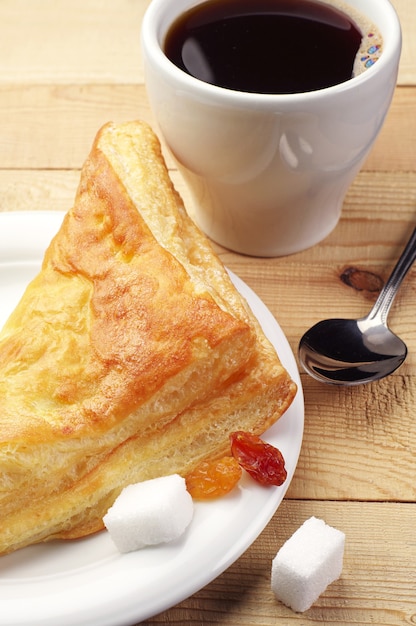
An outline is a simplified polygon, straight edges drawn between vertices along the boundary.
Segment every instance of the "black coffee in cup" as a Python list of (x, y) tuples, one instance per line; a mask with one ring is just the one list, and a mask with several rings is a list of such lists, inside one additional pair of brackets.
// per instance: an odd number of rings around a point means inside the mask
[(181, 15), (170, 28), (165, 39), (164, 49), (168, 58), (181, 69), (198, 79), (228, 89), (247, 92), (271, 94), (297, 93), (318, 90), (344, 82), (371, 66), (381, 53), (381, 37), (374, 26), (351, 8), (338, 2), (329, 3), (316, 0), (208, 0)]

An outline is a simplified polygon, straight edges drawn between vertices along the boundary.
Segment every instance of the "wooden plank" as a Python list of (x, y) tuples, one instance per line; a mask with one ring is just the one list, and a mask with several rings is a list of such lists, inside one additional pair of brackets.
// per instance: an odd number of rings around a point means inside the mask
[(415, 90), (407, 87), (398, 87), (395, 92), (391, 106), (379, 136), (365, 164), (362, 169), (381, 171), (392, 170), (415, 171), (416, 144), (414, 140), (416, 133), (416, 97)]
[(123, 83), (136, 84), (143, 83), (143, 74), (140, 50), (140, 28), (143, 15), (150, 0), (87, 0), (39, 0), (35, 2), (24, 0), (2, 0), (0, 7), (0, 84), (78, 84)]
[(148, 108), (146, 96), (143, 86), (91, 86), (71, 85), (49, 86), (0, 87), (0, 114), (2, 121), (2, 139), (0, 149), (0, 168), (72, 169), (80, 167), (88, 154), (97, 130), (108, 121), (120, 122), (140, 118), (148, 122), (152, 121)]
[(79, 170), (0, 170), (0, 211), (68, 211), (72, 206), (79, 181), (80, 174)]
[[(416, 554), (416, 543), (414, 539), (414, 507), (408, 504), (358, 503), (312, 502), (306, 501), (284, 501), (269, 525), (258, 539), (239, 560), (209, 585), (172, 609), (142, 623), (148, 625), (179, 624), (190, 626), (205, 624), (226, 624), (230, 626), (269, 626), (298, 624), (303, 625), (322, 623), (328, 626), (376, 624), (386, 626), (396, 626), (415, 623), (416, 615), (416, 575), (414, 565)], [(343, 571), (339, 580), (332, 583), (312, 607), (303, 614), (295, 613), (276, 600), (270, 588), (271, 562), (277, 551), (302, 523), (313, 515), (346, 533), (346, 542)]]
[[(408, 344), (409, 354), (406, 362), (398, 372), (385, 381), (354, 389), (328, 388), (302, 374), (306, 413), (304, 442), (297, 471), (287, 497), (347, 499), (353, 494), (356, 498), (374, 500), (410, 500), (415, 498), (414, 477), (416, 470), (416, 437), (412, 412), (416, 393), (416, 381), (410, 374), (416, 365), (416, 329), (414, 323), (416, 292), (412, 284), (416, 271), (412, 269), (391, 313), (391, 326)], [(359, 317), (369, 311), (377, 295), (365, 282), (368, 273), (385, 281), (407, 235), (409, 214), (416, 190), (416, 173), (393, 173), (374, 177), (371, 173), (363, 172), (349, 194), (345, 217), (333, 234), (322, 244), (302, 253), (281, 259), (252, 259), (218, 249), (225, 263), (254, 289), (279, 321), (295, 353), (300, 336), (313, 323), (327, 316)], [(0, 172), (0, 210), (66, 210), (72, 206), (80, 171), (37, 171), (11, 170)], [(397, 200), (397, 211), (388, 211), (388, 201), (379, 221), (362, 220), (358, 206), (365, 197), (364, 211), (368, 216), (368, 207), (376, 204), (379, 196), (390, 198)], [(354, 267), (365, 275), (358, 285), (344, 283), (341, 277), (346, 267)], [(174, 171), (175, 184), (184, 192), (178, 173)]]
[[(0, 86), (0, 114), (2, 121), (2, 140), (0, 144), (0, 168), (35, 168), (46, 169), (52, 167), (60, 169), (79, 168), (85, 159), (95, 134), (101, 125), (111, 120), (118, 122), (140, 118), (150, 123), (157, 129), (154, 119), (149, 109), (145, 87), (138, 85), (68, 85)], [(415, 171), (416, 163), (416, 114), (416, 95), (411, 88), (398, 88), (385, 124), (373, 150), (363, 169), (369, 171)]]
[[(25, 0), (2, 0), (0, 7), (0, 83), (20, 84), (49, 83), (57, 84), (72, 83), (82, 84), (119, 83), (138, 84), (144, 82), (140, 48), (140, 27), (142, 18), (150, 0), (119, 0), (115, 2), (108, 0), (40, 0), (29, 2)], [(399, 85), (414, 85), (416, 80), (416, 43), (413, 30), (416, 19), (416, 3), (412, 0), (393, 0), (393, 4), (402, 20), (403, 38), (403, 49), (398, 81)]]
[(291, 499), (301, 497), (334, 500), (355, 499), (373, 501), (413, 501), (416, 495), (414, 481), (416, 469), (415, 451), (416, 447), (416, 433), (413, 426), (416, 385), (414, 378), (409, 372), (414, 363), (414, 356), (400, 373), (378, 382), (357, 388), (345, 387), (326, 387), (302, 374), (305, 402), (305, 429), (302, 449), (296, 473), (288, 494)]
[(416, 41), (414, 31), (416, 20), (416, 3), (412, 0), (390, 0), (397, 12), (401, 23), (403, 43), (399, 70), (398, 85), (416, 85)]

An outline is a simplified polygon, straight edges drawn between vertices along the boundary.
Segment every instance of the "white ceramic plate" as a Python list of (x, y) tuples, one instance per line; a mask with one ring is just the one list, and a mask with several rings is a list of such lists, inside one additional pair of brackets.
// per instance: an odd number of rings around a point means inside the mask
[[(0, 626), (131, 626), (176, 604), (200, 589), (219, 575), (244, 552), (265, 528), (281, 502), (295, 470), (303, 436), (304, 407), (301, 385), (294, 356), (281, 329), (268, 309), (246, 284), (233, 274), (236, 286), (248, 301), (267, 335), (275, 346), (283, 363), (299, 386), (299, 391), (291, 407), (275, 426), (268, 431), (265, 438), (279, 447), (285, 458), (289, 477), (282, 487), (262, 488), (247, 477), (242, 480), (241, 486), (228, 496), (213, 502), (195, 504), (195, 517), (181, 541), (122, 555), (118, 553), (107, 532), (82, 540), (32, 546), (0, 558)], [(44, 251), (62, 221), (63, 213), (41, 212), (19, 212), (15, 213), (0, 213), (0, 325), (2, 325), (17, 302), (30, 279), (38, 272)]]

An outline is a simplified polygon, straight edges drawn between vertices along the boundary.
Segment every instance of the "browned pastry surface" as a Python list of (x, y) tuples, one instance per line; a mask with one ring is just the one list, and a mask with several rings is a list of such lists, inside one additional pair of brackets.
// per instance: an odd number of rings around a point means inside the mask
[(169, 179), (157, 139), (148, 126), (138, 121), (119, 125), (107, 124), (98, 134), (83, 170), (75, 203), (46, 252), (41, 271), (31, 283), (0, 334), (0, 552), (7, 552), (44, 539), (79, 537), (101, 529), (103, 516), (123, 487), (129, 483), (174, 472), (184, 475), (202, 459), (226, 453), (229, 433), (240, 428), (261, 433), (279, 417), (293, 400), (296, 388), (206, 239), (189, 218)]

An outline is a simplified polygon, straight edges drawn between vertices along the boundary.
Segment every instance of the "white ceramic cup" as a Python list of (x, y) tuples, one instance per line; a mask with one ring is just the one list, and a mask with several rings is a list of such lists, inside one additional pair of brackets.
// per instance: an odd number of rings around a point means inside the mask
[(141, 35), (146, 87), (150, 103), (163, 136), (190, 188), (194, 202), (191, 212), (202, 230), (214, 241), (232, 250), (249, 255), (271, 257), (295, 253), (318, 243), (333, 230), (339, 219), (345, 194), (368, 154), (379, 132), (389, 108), (395, 87), (401, 50), (401, 30), (397, 14), (388, 0), (348, 0), (348, 4), (363, 13), (377, 26), (383, 37), (383, 50), (379, 60), (367, 71), (341, 84), (312, 92), (276, 95), (239, 92), (218, 87), (194, 78), (174, 65), (163, 53), (164, 38), (173, 21), (182, 13), (204, 0), (152, 0), (144, 16)]

